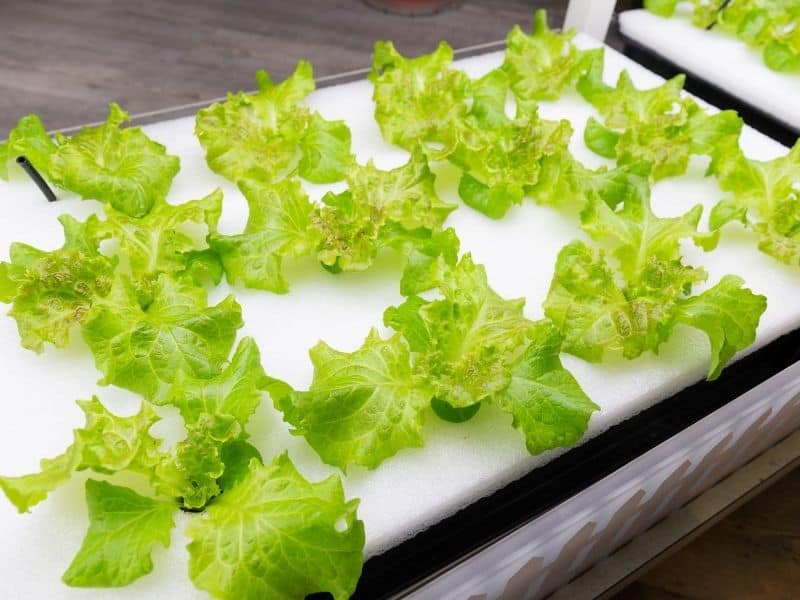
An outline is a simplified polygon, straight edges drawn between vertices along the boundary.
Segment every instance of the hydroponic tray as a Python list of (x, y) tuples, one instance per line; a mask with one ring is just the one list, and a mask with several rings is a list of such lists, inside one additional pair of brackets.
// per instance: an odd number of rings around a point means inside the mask
[[(429, 417), (424, 433), (426, 448), (403, 451), (372, 472), (356, 468), (343, 477), (347, 496), (361, 498), (359, 513), (367, 529), (366, 557), (378, 557), (365, 566), (365, 581), (376, 582), (363, 597), (378, 597), (393, 580), (387, 575), (381, 586), (380, 556), (433, 525), (554, 460), (563, 450), (534, 457), (527, 453), (522, 438), (510, 426), (510, 416), (486, 406), (472, 421), (457, 426)], [(283, 296), (238, 288), (233, 291), (243, 308), (245, 326), (240, 333), (257, 339), (266, 371), (300, 388), (308, 386), (313, 371), (307, 352), (320, 338), (343, 351), (357, 348), (370, 328), (381, 324), (384, 307), (401, 302), (398, 287), (401, 264), (387, 255), (371, 272), (336, 276), (326, 274), (310, 263), (299, 262), (287, 268), (293, 291)], [(78, 474), (28, 515), (18, 515), (9, 502), (0, 502), (0, 521), (6, 542), (0, 546), (0, 598), (205, 598), (188, 580), (183, 527), (191, 515), (180, 515), (169, 549), (154, 551), (155, 571), (123, 589), (79, 590), (65, 587), (59, 578), (79, 546), (88, 523), (82, 498), (84, 474)], [(71, 441), (71, 430), (83, 421), (74, 400), (97, 394), (111, 410), (127, 415), (136, 411), (141, 399), (125, 390), (97, 386), (98, 373), (79, 335), (67, 350), (47, 349), (46, 358), (20, 348), (14, 320), (0, 319), (5, 374), (0, 415), (0, 473), (12, 475), (36, 471), (40, 457), (58, 455)], [(476, 261), (485, 264), (491, 284), (504, 297), (526, 297), (526, 316), (539, 319), (558, 250), (567, 242), (582, 235), (576, 216), (528, 202), (497, 222), (463, 206), (448, 219)], [(680, 327), (658, 355), (591, 365), (565, 354), (564, 361), (602, 411), (593, 414), (585, 442), (704, 378), (709, 358), (708, 342), (700, 332)], [(751, 352), (800, 326), (800, 274), (757, 251), (754, 240), (742, 230), (726, 232), (718, 250), (708, 254), (687, 245), (686, 261), (707, 268), (711, 285), (731, 271), (743, 277), (749, 286), (770, 299)], [(246, 203), (233, 185), (208, 170), (199, 144), (193, 134), (194, 118), (186, 117), (145, 126), (145, 132), (181, 157), (182, 167), (168, 199), (175, 203), (203, 196), (219, 185), (226, 194), (220, 228), (225, 234), (240, 231), (246, 219)], [(0, 248), (19, 240), (47, 249), (61, 244), (61, 232), (55, 217), (65, 211), (81, 217), (99, 209), (99, 204), (66, 197), (50, 205), (20, 173), (0, 189)], [(359, 81), (317, 90), (308, 101), (328, 119), (345, 119), (353, 133), (353, 148), (361, 163), (372, 157), (380, 168), (402, 165), (406, 153), (385, 143), (372, 117), (371, 84)], [(290, 436), (278, 413), (266, 399), (250, 425), (252, 440), (267, 458), (286, 448), (305, 477), (317, 480), (334, 471), (322, 463), (302, 438)], [(698, 159), (684, 177), (659, 182), (653, 189), (653, 209), (662, 216), (682, 213), (699, 201), (709, 207), (721, 197), (715, 180), (702, 177), (706, 165)], [(576, 130), (570, 150), (590, 167), (606, 162), (583, 147), (582, 125), (595, 111), (574, 93), (567, 93), (559, 102), (541, 104), (544, 118), (569, 118)], [(611, 83), (625, 67), (639, 86), (657, 85), (661, 79), (607, 47), (605, 78)], [(785, 147), (746, 127), (741, 142), (747, 154), (764, 160), (785, 153)], [(477, 77), (502, 62), (502, 51), (459, 60), (456, 66)], [(449, 167), (438, 166), (437, 187), (443, 199), (456, 203), (457, 174)], [(175, 414), (157, 431), (173, 442), (179, 429)], [(214, 302), (231, 290), (223, 284), (211, 295)], [(307, 186), (313, 198), (319, 198), (328, 187)], [(578, 46), (597, 46), (599, 42), (578, 35)], [(556, 502), (563, 491), (548, 491)], [(400, 574), (412, 580), (418, 573)]]
[(765, 65), (760, 51), (751, 47), (731, 34), (713, 28), (709, 30), (693, 26), (685, 7), (679, 6), (675, 16), (667, 19), (643, 9), (626, 11), (618, 15), (619, 32), (629, 41), (674, 65), (677, 70), (685, 72), (736, 98), (753, 109), (791, 130), (795, 137), (800, 133), (800, 74), (775, 72)]

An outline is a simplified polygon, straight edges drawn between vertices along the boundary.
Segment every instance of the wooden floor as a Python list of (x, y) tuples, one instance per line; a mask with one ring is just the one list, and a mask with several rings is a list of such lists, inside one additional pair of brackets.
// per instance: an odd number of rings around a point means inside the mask
[[(286, 76), (301, 57), (312, 61), (319, 76), (367, 66), (375, 39), (393, 39), (402, 52), (415, 53), (431, 50), (440, 39), (446, 39), (456, 48), (502, 39), (513, 24), (529, 24), (534, 7), (548, 7), (553, 25), (562, 23), (565, 3), (556, 1), (533, 3), (523, 0), (466, 0), (456, 8), (435, 16), (415, 19), (381, 13), (353, 0), (63, 0), (16, 2), (1, 0), (0, 5), (0, 140), (21, 115), (36, 111), (51, 130), (103, 119), (108, 101), (116, 100), (134, 114), (217, 97), (229, 90), (253, 89), (252, 74), (263, 67), (278, 77)], [(795, 472), (656, 568), (620, 595), (620, 600), (682, 598), (800, 598), (800, 472)]]
[[(108, 101), (117, 101), (133, 114), (218, 97), (230, 90), (254, 89), (253, 73), (262, 67), (278, 78), (290, 73), (298, 59), (309, 59), (320, 76), (368, 66), (375, 39), (392, 39), (402, 52), (419, 53), (431, 50), (443, 38), (457, 48), (502, 39), (514, 24), (530, 25), (534, 5), (524, 0), (466, 0), (457, 7), (434, 16), (413, 18), (383, 13), (354, 0), (51, 0), (32, 2), (0, 1), (0, 140), (21, 115), (36, 111), (51, 130), (103, 119)], [(562, 24), (565, 3), (553, 0), (536, 5), (548, 8), (552, 23)]]

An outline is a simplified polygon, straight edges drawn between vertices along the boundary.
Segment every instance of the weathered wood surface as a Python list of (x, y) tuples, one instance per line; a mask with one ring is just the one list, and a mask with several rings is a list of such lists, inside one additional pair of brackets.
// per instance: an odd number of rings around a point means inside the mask
[(566, 1), (532, 2), (521, 0), (468, 0), (437, 15), (413, 18), (380, 12), (355, 0), (44, 0), (35, 2), (0, 2), (0, 140), (21, 115), (36, 111), (51, 130), (103, 119), (108, 101), (116, 100), (133, 114), (222, 96), (227, 90), (254, 89), (253, 73), (263, 67), (278, 79), (290, 73), (298, 59), (309, 59), (320, 76), (368, 66), (375, 39), (392, 39), (403, 53), (429, 52), (444, 38), (456, 48), (502, 39), (513, 24), (529, 25), (534, 8), (548, 8), (552, 25), (563, 23)]

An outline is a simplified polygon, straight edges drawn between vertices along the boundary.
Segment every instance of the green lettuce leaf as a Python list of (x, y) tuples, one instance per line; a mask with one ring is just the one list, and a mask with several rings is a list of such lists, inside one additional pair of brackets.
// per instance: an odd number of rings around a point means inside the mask
[(368, 269), (381, 248), (390, 247), (406, 252), (415, 247), (430, 245), (433, 237), (440, 232), (445, 219), (456, 207), (440, 200), (434, 188), (435, 176), (430, 169), (424, 153), (416, 150), (405, 165), (388, 171), (379, 170), (371, 161), (367, 165), (354, 167), (348, 174), (348, 190), (339, 194), (329, 193), (323, 197), (324, 205), (314, 217), (314, 225), (320, 236), (318, 258), (325, 268), (335, 271), (355, 271)]
[(716, 230), (732, 220), (740, 221), (756, 232), (760, 250), (787, 264), (800, 266), (800, 186), (800, 141), (784, 156), (768, 161), (749, 160), (737, 145), (731, 144), (725, 147), (713, 165), (720, 187), (730, 195), (713, 209), (709, 225)]
[(261, 365), (260, 352), (254, 340), (247, 336), (240, 341), (232, 358), (225, 368), (210, 378), (198, 378), (184, 371), (179, 371), (176, 375), (174, 383), (163, 403), (176, 406), (187, 424), (196, 423), (203, 414), (218, 415), (227, 415), (233, 417), (243, 429), (260, 403), (266, 376)]
[(174, 525), (172, 516), (174, 504), (144, 497), (127, 488), (113, 485), (108, 482), (91, 480), (86, 481), (86, 500), (89, 512), (89, 527), (81, 547), (63, 576), (64, 583), (74, 587), (117, 587), (124, 586), (153, 570), (151, 554), (157, 542), (168, 548), (170, 541), (170, 531)]
[(455, 124), (461, 120), (468, 110), (467, 101), (470, 85), (469, 79), (463, 72), (450, 68), (453, 57), (453, 49), (443, 40), (433, 53), (409, 59), (399, 54), (392, 43), (379, 41), (375, 45), (372, 69), (368, 77), (374, 85), (375, 118), (385, 139), (410, 151), (422, 143), (438, 158), (444, 158), (454, 147), (455, 140), (452, 134)]
[[(612, 261), (603, 252), (578, 241), (566, 245), (559, 254), (553, 279), (544, 306), (546, 316), (556, 324), (564, 338), (564, 350), (590, 361), (601, 361), (606, 351), (621, 352), (624, 357), (632, 359), (649, 350), (657, 352), (660, 345), (668, 339), (685, 306), (703, 306), (705, 322), (698, 321), (692, 325), (707, 332), (712, 340), (712, 356), (709, 379), (715, 378), (735, 351), (741, 350), (752, 342), (760, 316), (765, 308), (762, 298), (744, 288), (733, 286), (727, 279), (720, 283), (725, 292), (691, 297), (692, 285), (706, 281), (705, 270), (683, 265), (679, 243), (683, 239), (690, 239), (707, 250), (715, 247), (717, 235), (697, 232), (697, 226), (702, 210), (699, 205), (680, 217), (660, 218), (652, 214), (647, 197), (646, 181), (639, 192), (628, 196), (621, 208), (613, 209), (597, 197), (590, 200), (582, 214), (582, 225), (590, 236), (601, 241), (610, 252)], [(731, 335), (729, 344), (721, 342), (709, 322), (741, 327), (741, 332)], [(730, 310), (738, 311), (733, 315), (725, 315)], [(715, 314), (715, 322), (708, 314)]]
[(738, 37), (750, 45), (762, 50), (765, 64), (770, 68), (777, 71), (794, 72), (800, 70), (800, 7), (795, 1), (743, 0), (729, 1), (719, 15), (718, 24), (720, 28)]
[(195, 510), (204, 508), (209, 501), (219, 495), (221, 489), (217, 481), (224, 475), (225, 465), (222, 456), (222, 449), (226, 443), (239, 439), (243, 431), (241, 426), (234, 417), (228, 415), (201, 413), (195, 421), (186, 424), (187, 437), (176, 445), (172, 454), (164, 458), (155, 470), (154, 484), (157, 490), (165, 495), (178, 498), (184, 509)]
[[(529, 451), (534, 455), (556, 447), (572, 445), (586, 430), (591, 413), (598, 408), (588, 398), (573, 377), (560, 363), (561, 336), (555, 326), (547, 320), (532, 322), (523, 316), (524, 300), (504, 300), (490, 288), (483, 267), (473, 263), (470, 256), (466, 254), (457, 265), (449, 265), (442, 256), (429, 263), (427, 269), (417, 269), (412, 275), (407, 273), (407, 290), (410, 294), (402, 305), (386, 309), (384, 323), (401, 333), (411, 350), (413, 370), (426, 384), (426, 397), (433, 395), (431, 405), (436, 415), (445, 420), (458, 423), (473, 418), (484, 401), (493, 402), (513, 416), (513, 425), (524, 435)], [(442, 298), (430, 300), (414, 294), (433, 289), (438, 291)]]
[(493, 218), (501, 218), (512, 204), (520, 203), (523, 197), (538, 183), (543, 161), (550, 157), (565, 153), (572, 131), (568, 121), (550, 121), (538, 118), (537, 107), (531, 103), (518, 102), (516, 117), (512, 120), (494, 119), (493, 126), (471, 113), (458, 132), (458, 144), (448, 159), (461, 168), (463, 173), (459, 186), (459, 194), (466, 204)]
[[(691, 0), (692, 12), (691, 19), (693, 24), (702, 28), (708, 28), (716, 22), (722, 8), (727, 4), (726, 0)], [(664, 17), (672, 17), (680, 0), (644, 0), (644, 6), (647, 10)]]
[(80, 466), (81, 452), (77, 439), (66, 452), (56, 457), (48, 459), (42, 459), (40, 463), (40, 472), (14, 477), (0, 476), (0, 488), (20, 513), (28, 512), (32, 507), (46, 499), (48, 494), (70, 479), (73, 472)]
[(743, 122), (732, 110), (708, 115), (693, 99), (682, 94), (685, 76), (681, 74), (654, 88), (642, 90), (637, 89), (626, 71), (621, 72), (615, 88), (608, 86), (602, 80), (603, 64), (597, 59), (577, 84), (579, 92), (598, 110), (603, 119), (603, 124), (590, 118), (584, 133), (584, 141), (590, 149), (603, 156), (617, 159), (618, 164), (649, 162), (652, 167), (651, 176), (656, 179), (683, 174), (687, 169), (691, 154), (705, 154), (714, 157), (719, 146), (737, 138)]
[(573, 28), (563, 32), (554, 32), (548, 27), (546, 10), (536, 10), (531, 34), (525, 34), (518, 26), (514, 26), (507, 36), (507, 49), (502, 69), (508, 74), (513, 92), (519, 100), (557, 100), (566, 88), (575, 84), (580, 77), (594, 60), (602, 60), (603, 49), (578, 50), (572, 41), (576, 33)]
[(435, 300), (426, 300), (418, 296), (410, 296), (401, 306), (388, 308), (384, 315), (384, 323), (404, 335), (411, 350), (416, 353), (415, 368), (430, 384), (434, 396), (456, 408), (463, 408), (477, 403), (508, 386), (510, 379), (510, 367), (523, 352), (530, 334), (531, 324), (523, 315), (524, 299), (504, 300), (489, 287), (484, 267), (473, 263), (471, 256), (465, 255), (456, 267), (440, 269), (441, 279), (435, 283), (443, 298)]
[(247, 178), (269, 183), (297, 174), (313, 182), (326, 183), (342, 179), (352, 159), (350, 149), (351, 136), (348, 128), (342, 121), (327, 121), (301, 103), (315, 88), (312, 66), (307, 61), (300, 61), (292, 75), (279, 84), (274, 84), (266, 72), (260, 71), (255, 75), (259, 89), (254, 95), (241, 92), (230, 94), (225, 102), (215, 103), (197, 113), (195, 132), (206, 153), (206, 161), (212, 170), (235, 182)]
[(46, 498), (49, 493), (70, 479), (73, 471), (89, 469), (99, 473), (110, 474), (125, 470), (143, 474), (149, 478), (154, 475), (156, 467), (164, 458), (158, 448), (160, 441), (149, 434), (150, 428), (159, 418), (147, 403), (143, 403), (139, 412), (131, 417), (120, 417), (108, 411), (97, 398), (93, 397), (90, 401), (77, 401), (85, 416), (85, 426), (74, 431), (74, 441), (63, 454), (54, 458), (41, 460), (41, 472), (17, 477), (0, 477), (0, 486), (19, 512), (25, 512)]
[(130, 117), (119, 105), (112, 103), (105, 123), (95, 127), (86, 127), (72, 137), (57, 134), (54, 140), (48, 135), (40, 119), (35, 114), (24, 117), (10, 133), (0, 152), (0, 176), (7, 179), (7, 163), (23, 155), (54, 185), (79, 195), (85, 199), (93, 199), (110, 205), (120, 212), (136, 217), (146, 215), (155, 203), (164, 200), (180, 167), (178, 156), (168, 155), (164, 146), (150, 139), (137, 127), (120, 128)]
[(84, 413), (86, 420), (84, 427), (76, 430), (76, 441), (81, 450), (81, 460), (78, 470), (91, 469), (100, 473), (111, 474), (125, 470), (151, 476), (163, 457), (159, 449), (160, 441), (149, 433), (150, 428), (160, 419), (148, 403), (143, 402), (138, 413), (129, 417), (120, 417), (107, 410), (97, 398), (93, 397), (90, 401), (77, 401)]
[(123, 276), (118, 278), (107, 296), (95, 302), (83, 326), (83, 337), (94, 354), (97, 367), (104, 375), (102, 383), (115, 385), (139, 393), (149, 400), (157, 401), (165, 396), (181, 370), (200, 378), (214, 377), (227, 359), (235, 338), (236, 330), (242, 325), (241, 308), (231, 295), (215, 306), (208, 307), (206, 291), (187, 280), (174, 280), (162, 273), (155, 282), (152, 301), (146, 307), (140, 304), (136, 289), (130, 280)]
[(219, 188), (206, 197), (176, 205), (161, 201), (155, 204), (151, 211), (141, 218), (135, 218), (111, 208), (106, 209), (107, 220), (90, 219), (90, 230), (97, 239), (113, 239), (116, 243), (116, 253), (122, 260), (143, 292), (153, 285), (159, 274), (179, 275), (190, 271), (190, 265), (197, 260), (198, 254), (207, 248), (204, 232), (192, 232), (191, 227), (203, 226), (211, 232), (215, 231), (221, 214), (223, 195)]
[(9, 132), (8, 139), (0, 145), (0, 179), (8, 180), (8, 163), (15, 160), (21, 156), (25, 156), (38, 171), (47, 178), (51, 178), (50, 165), (51, 156), (58, 148), (56, 142), (48, 135), (40, 118), (36, 114), (31, 114), (20, 119), (15, 127)]
[(232, 283), (241, 281), (248, 287), (280, 293), (288, 293), (289, 287), (282, 271), (282, 259), (287, 256), (299, 256), (313, 252), (317, 245), (319, 238), (312, 225), (316, 209), (296, 179), (289, 179), (273, 184), (266, 184), (250, 179), (239, 181), (239, 187), (248, 203), (249, 217), (243, 233), (229, 236), (212, 232), (209, 242), (214, 251), (220, 256), (228, 281)]
[(189, 538), (190, 576), (197, 587), (221, 599), (260, 598), (302, 598), (311, 593), (328, 592), (337, 600), (344, 600), (353, 593), (362, 568), (362, 550), (365, 540), (363, 523), (356, 518), (357, 500), (345, 501), (341, 482), (336, 475), (318, 483), (310, 483), (304, 479), (284, 453), (269, 466), (262, 465), (255, 459), (251, 460), (247, 475), (209, 507), (204, 515), (190, 522), (187, 528)]
[(591, 413), (600, 409), (586, 395), (570, 372), (563, 367), (559, 357), (562, 339), (556, 327), (548, 319), (533, 323), (531, 336), (533, 340), (510, 368), (511, 378), (508, 386), (493, 397), (499, 407), (513, 416), (513, 424), (524, 436), (530, 454), (538, 454), (557, 447), (570, 447), (580, 439), (586, 431)]
[(90, 234), (92, 218), (83, 224), (65, 213), (58, 218), (64, 230), (65, 241), (61, 248), (47, 252), (22, 243), (12, 243), (10, 250), (10, 263), (0, 262), (0, 301), (13, 304), (9, 314), (16, 320), (22, 346), (41, 353), (47, 341), (57, 347), (68, 345), (72, 327), (84, 323), (94, 302), (109, 293), (116, 261), (100, 254), (97, 243)]
[(709, 370), (709, 380), (718, 377), (725, 364), (733, 357), (735, 353), (753, 343), (760, 316), (766, 310), (766, 297), (755, 294), (743, 287), (744, 281), (739, 277), (727, 275), (716, 285), (697, 296), (680, 301), (678, 307), (677, 320), (706, 333), (710, 341), (712, 360)]
[(412, 370), (408, 346), (398, 333), (384, 341), (374, 328), (359, 349), (353, 352), (340, 352), (321, 342), (309, 352), (315, 368), (313, 381), (308, 391), (294, 392), (276, 400), (276, 405), (284, 413), (284, 419), (293, 426), (292, 434), (303, 435), (325, 462), (345, 470), (347, 465), (354, 464), (374, 468), (403, 448), (424, 446), (421, 433), (424, 414), (431, 398), (431, 392)]

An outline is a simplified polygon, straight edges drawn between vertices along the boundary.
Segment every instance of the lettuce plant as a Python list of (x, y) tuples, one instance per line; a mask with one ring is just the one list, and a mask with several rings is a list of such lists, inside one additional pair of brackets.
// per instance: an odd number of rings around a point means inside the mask
[(58, 133), (51, 139), (38, 116), (32, 115), (23, 118), (0, 146), (0, 177), (7, 178), (7, 162), (20, 156), (26, 156), (33, 165), (55, 185), (87, 199), (93, 199), (108, 204), (118, 211), (134, 217), (141, 217), (148, 213), (156, 203), (165, 199), (180, 166), (178, 157), (167, 154), (164, 146), (152, 140), (137, 127), (119, 128), (130, 116), (116, 104), (112, 103), (105, 123), (96, 127), (86, 127), (70, 138)]

